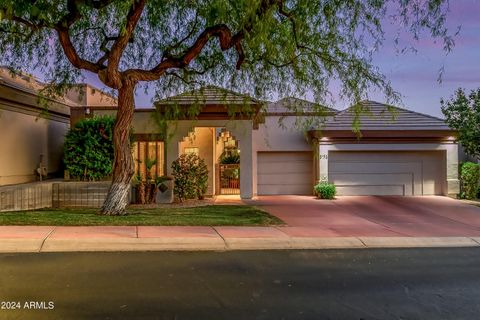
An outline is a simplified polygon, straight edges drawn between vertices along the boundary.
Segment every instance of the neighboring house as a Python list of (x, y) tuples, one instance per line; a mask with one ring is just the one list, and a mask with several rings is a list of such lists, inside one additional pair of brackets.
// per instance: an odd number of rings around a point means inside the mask
[(35, 181), (40, 162), (44, 168), (42, 172), (51, 176), (57, 174), (61, 167), (61, 160), (63, 152), (63, 138), (69, 127), (70, 119), (70, 103), (63, 99), (53, 100), (48, 100), (48, 113), (38, 101), (38, 93), (44, 86), (30, 76), (22, 74), (13, 78), (6, 68), (0, 68), (0, 186)]
[[(339, 195), (454, 195), (458, 193), (458, 147), (453, 133), (441, 119), (399, 108), (394, 108), (394, 118), (386, 105), (368, 101), (362, 102), (370, 114), (360, 116), (361, 128), (361, 138), (351, 131), (355, 113), (350, 109), (339, 112), (331, 109), (321, 109), (311, 102), (290, 98), (273, 103), (266, 103), (241, 94), (215, 87), (207, 87), (197, 91), (188, 92), (159, 101), (156, 105), (157, 111), (150, 109), (137, 109), (134, 115), (133, 125), (137, 140), (133, 153), (136, 160), (136, 172), (145, 175), (145, 158), (156, 159), (158, 164), (152, 169), (156, 175), (171, 174), (170, 164), (182, 153), (194, 152), (206, 161), (209, 171), (208, 195), (232, 192), (231, 187), (223, 185), (221, 168), (218, 163), (221, 154), (227, 146), (237, 146), (241, 153), (239, 170), (240, 186), (238, 192), (242, 198), (251, 198), (256, 195), (295, 194), (312, 195), (313, 185), (321, 181), (336, 183)], [(324, 121), (306, 132), (294, 126), (299, 119), (307, 119), (316, 115), (320, 109), (324, 113)], [(178, 120), (166, 122), (165, 133), (155, 118), (168, 113), (167, 109), (173, 107), (182, 114)], [(116, 108), (111, 106), (89, 107), (90, 115), (115, 114)], [(183, 112), (193, 105), (201, 111), (195, 119)]]
[(64, 138), (70, 126), (71, 119), (75, 121), (75, 117), (71, 117), (80, 107), (83, 118), (86, 110), (84, 106), (103, 104), (117, 105), (115, 98), (89, 85), (76, 86), (62, 98), (54, 99), (46, 99), (40, 104), (39, 99), (40, 91), (46, 86), (30, 75), (22, 73), (13, 76), (7, 68), (0, 67), (0, 186), (34, 181), (39, 179), (37, 168), (44, 167), (39, 171), (50, 177), (63, 176), (62, 163)]

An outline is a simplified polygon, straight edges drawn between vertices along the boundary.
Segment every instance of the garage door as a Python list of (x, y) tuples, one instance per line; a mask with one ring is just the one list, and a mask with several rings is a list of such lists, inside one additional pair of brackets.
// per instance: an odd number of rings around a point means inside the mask
[(445, 153), (441, 151), (379, 152), (352, 152), (330, 151), (329, 156), (329, 180), (337, 186), (338, 195), (440, 195), (444, 193), (445, 175)]
[(257, 164), (257, 181), (258, 185), (257, 192), (260, 195), (292, 194), (305, 195), (311, 195), (313, 188), (313, 176), (312, 172), (313, 166), (313, 156), (312, 152), (259, 152), (257, 155), (258, 166)]

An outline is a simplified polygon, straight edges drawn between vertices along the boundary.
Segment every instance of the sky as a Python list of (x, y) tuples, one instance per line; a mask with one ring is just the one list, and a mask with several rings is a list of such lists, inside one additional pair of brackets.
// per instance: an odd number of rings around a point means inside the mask
[[(449, 99), (460, 86), (468, 91), (480, 87), (480, 0), (450, 0), (450, 11), (447, 17), (447, 25), (450, 32), (454, 34), (459, 26), (461, 31), (455, 38), (455, 46), (451, 52), (447, 54), (443, 49), (443, 44), (441, 40), (434, 41), (426, 34), (418, 41), (414, 41), (410, 33), (401, 33), (401, 47), (411, 45), (416, 48), (416, 52), (409, 51), (403, 54), (398, 52), (399, 47), (393, 43), (399, 28), (386, 21), (383, 26), (385, 33), (385, 43), (373, 57), (373, 64), (390, 80), (393, 88), (402, 95), (401, 107), (442, 118), (440, 99)], [(152, 103), (153, 91), (146, 94), (142, 90), (138, 90), (136, 98), (137, 107), (150, 107)], [(100, 88), (104, 87), (94, 75), (87, 75), (87, 82)], [(384, 97), (377, 93), (371, 91), (368, 98), (383, 103)], [(333, 106), (340, 110), (348, 107), (348, 102), (337, 100)], [(441, 68), (444, 70), (441, 84), (437, 81)], [(312, 100), (308, 93), (304, 98)], [(332, 91), (335, 95), (336, 89), (334, 84)]]

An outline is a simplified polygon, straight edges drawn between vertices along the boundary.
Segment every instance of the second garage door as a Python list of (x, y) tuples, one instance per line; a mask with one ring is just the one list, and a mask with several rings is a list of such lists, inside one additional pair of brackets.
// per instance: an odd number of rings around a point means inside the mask
[(329, 153), (329, 181), (337, 186), (338, 195), (439, 195), (443, 194), (445, 180), (445, 153), (441, 151), (403, 151), (381, 152), (377, 151), (365, 152), (345, 152), (335, 151)]
[(257, 156), (258, 165), (257, 168), (257, 180), (258, 186), (257, 193), (260, 195), (277, 195), (288, 194), (311, 195), (313, 188), (313, 156), (312, 152), (259, 152)]

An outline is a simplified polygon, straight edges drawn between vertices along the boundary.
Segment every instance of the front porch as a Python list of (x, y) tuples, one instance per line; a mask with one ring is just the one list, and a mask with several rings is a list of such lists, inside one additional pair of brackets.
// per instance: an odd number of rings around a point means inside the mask
[[(172, 174), (171, 163), (177, 159), (181, 154), (190, 153), (195, 153), (206, 162), (209, 173), (207, 196), (230, 194), (239, 194), (242, 199), (251, 199), (256, 192), (256, 175), (253, 171), (257, 160), (256, 154), (253, 150), (253, 138), (252, 131), (258, 128), (258, 124), (262, 119), (259, 114), (263, 103), (248, 96), (215, 87), (206, 87), (198, 90), (189, 92), (159, 101), (155, 105), (160, 115), (167, 119), (175, 119), (166, 122), (165, 143), (165, 169), (167, 176)], [(235, 155), (241, 160), (234, 162)]]
[[(170, 130), (169, 138), (166, 143), (165, 152), (166, 171), (167, 175), (171, 175), (172, 171), (170, 164), (183, 154), (194, 153), (204, 160), (208, 169), (208, 183), (207, 196), (224, 195), (239, 195), (243, 199), (251, 199), (254, 193), (253, 165), (256, 160), (252, 151), (252, 122), (247, 120), (234, 120), (226, 122), (217, 120), (198, 120), (194, 121), (180, 120), (168, 126)], [(234, 159), (236, 155), (240, 155), (239, 163)]]

